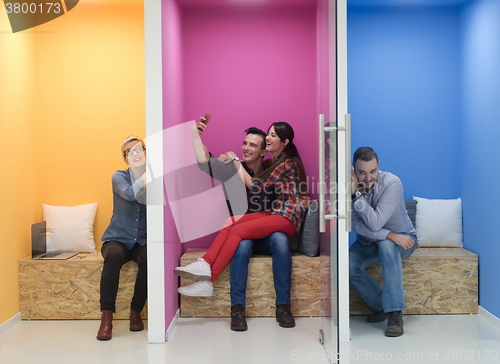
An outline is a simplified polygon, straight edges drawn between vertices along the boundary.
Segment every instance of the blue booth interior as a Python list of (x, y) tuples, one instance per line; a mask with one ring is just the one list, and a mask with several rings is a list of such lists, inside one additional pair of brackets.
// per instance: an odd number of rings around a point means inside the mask
[(496, 240), (495, 230), (500, 196), (496, 191), (496, 179), (500, 180), (500, 169), (497, 162), (500, 110), (500, 21), (500, 0), (348, 0), (348, 79), (349, 111), (352, 116), (352, 149), (362, 146), (371, 146), (379, 153), (381, 170), (391, 171), (402, 179), (406, 198), (418, 197), (443, 199), (462, 198), (463, 208), (464, 248), (479, 255), (479, 305), (500, 318), (500, 292), (498, 288), (500, 245)]

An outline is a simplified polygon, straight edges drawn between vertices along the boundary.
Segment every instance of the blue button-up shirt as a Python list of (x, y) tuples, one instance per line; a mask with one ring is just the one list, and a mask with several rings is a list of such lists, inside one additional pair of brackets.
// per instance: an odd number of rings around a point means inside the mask
[(388, 234), (392, 232), (401, 234), (405, 233), (415, 235), (416, 233), (406, 210), (402, 183), (398, 177), (388, 172), (379, 171), (378, 179), (368, 193), (364, 193), (360, 198), (353, 202), (352, 222), (352, 226), (362, 244), (367, 245), (381, 240), (385, 240)]
[(128, 170), (120, 170), (115, 172), (112, 177), (113, 195), (113, 214), (110, 223), (101, 240), (105, 242), (108, 241), (116, 241), (125, 245), (129, 250), (137, 243), (143, 246), (147, 241), (146, 214), (146, 191), (143, 178), (135, 180), (132, 171)]

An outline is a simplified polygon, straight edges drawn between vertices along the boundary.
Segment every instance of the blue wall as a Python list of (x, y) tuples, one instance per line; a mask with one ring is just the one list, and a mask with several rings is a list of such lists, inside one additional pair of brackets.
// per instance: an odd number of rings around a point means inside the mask
[(455, 156), (460, 147), (460, 80), (458, 7), (348, 7), (348, 78), (349, 110), (352, 115), (352, 149), (362, 146), (371, 146), (378, 152), (382, 169), (394, 173), (403, 181), (406, 199), (414, 195), (427, 198), (458, 198), (460, 193), (461, 161)]
[(372, 146), (378, 151), (381, 162), (381, 169), (391, 171), (402, 178), (405, 189), (405, 197), (409, 198), (414, 195), (429, 198), (463, 198), (464, 247), (479, 255), (479, 303), (484, 308), (500, 318), (500, 293), (498, 280), (500, 276), (500, 242), (495, 230), (499, 219), (500, 194), (495, 184), (500, 183), (500, 78), (500, 0), (469, 0), (459, 6), (437, 7), (348, 7), (348, 51), (349, 109), (352, 116), (353, 129), (352, 148), (364, 145)]
[(464, 4), (460, 9), (461, 38), (462, 52), (463, 129), (462, 162), (462, 185), (464, 236), (465, 247), (479, 255), (480, 278), (479, 282), (480, 302), (481, 306), (500, 318), (500, 237), (496, 229), (499, 224), (500, 216), (499, 212), (500, 200), (497, 183), (500, 184), (500, 14), (500, 0), (472, 0)]

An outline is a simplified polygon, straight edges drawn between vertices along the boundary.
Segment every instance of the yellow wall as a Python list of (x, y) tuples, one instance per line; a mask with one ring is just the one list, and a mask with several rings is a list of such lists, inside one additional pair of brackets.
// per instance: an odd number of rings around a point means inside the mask
[(33, 35), (28, 33), (14, 35), (10, 32), (10, 27), (5, 11), (0, 11), (0, 143), (3, 155), (2, 168), (4, 172), (0, 182), (2, 193), (2, 206), (0, 218), (0, 230), (2, 234), (0, 261), (0, 324), (19, 312), (18, 299), (17, 260), (30, 254), (30, 226), (37, 218), (37, 211), (36, 204), (38, 195), (35, 156), (37, 152), (33, 103), (33, 82), (34, 70), (32, 61), (33, 57)]
[[(1, 134), (12, 158), (7, 161), (9, 173), (7, 181), (15, 186), (14, 190), (2, 188), (8, 195), (8, 205), (15, 206), (14, 213), (7, 211), (1, 215), (7, 215), (8, 237), (2, 245), (8, 246), (7, 253), (0, 255), (1, 272), (0, 276), (0, 325), (18, 312), (17, 260), (30, 254), (30, 225), (43, 219), (41, 204), (69, 206), (97, 202), (98, 206), (94, 232), (98, 250), (101, 245), (100, 239), (111, 217), (112, 209), (111, 175), (115, 170), (127, 168), (120, 154), (120, 142), (130, 134), (145, 137), (145, 92), (143, 0), (118, 1), (114, 0), (103, 0), (91, 3), (81, 2), (66, 15), (30, 30), (12, 35), (5, 12), (0, 12), (0, 110)], [(11, 97), (14, 90), (20, 97)]]

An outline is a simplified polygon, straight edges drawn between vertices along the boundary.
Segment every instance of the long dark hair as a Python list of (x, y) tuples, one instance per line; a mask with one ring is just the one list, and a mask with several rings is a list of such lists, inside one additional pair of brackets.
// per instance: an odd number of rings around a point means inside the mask
[[(292, 126), (285, 122), (282, 121), (273, 123), (269, 128), (267, 133), (273, 126), (277, 135), (283, 143), (287, 138), (289, 141), (285, 148), (282, 152), (272, 164), (256, 177), (265, 181), (278, 165), (288, 159), (290, 159), (296, 162), (299, 172), (299, 176), (300, 186), (298, 186), (301, 195), (307, 193), (307, 183), (305, 171), (303, 164), (298, 151), (293, 141), (294, 137), (294, 132)], [(303, 192), (301, 186), (306, 186), (306, 191)]]

